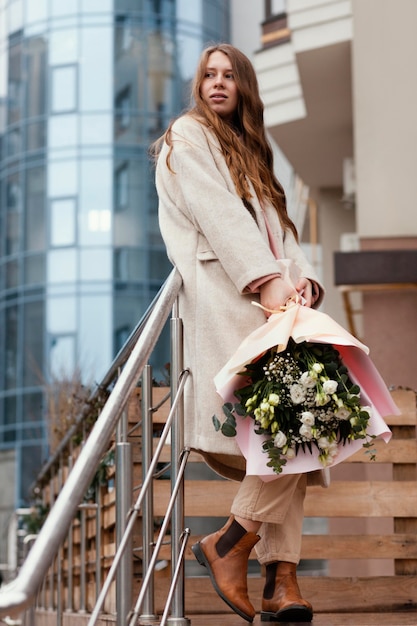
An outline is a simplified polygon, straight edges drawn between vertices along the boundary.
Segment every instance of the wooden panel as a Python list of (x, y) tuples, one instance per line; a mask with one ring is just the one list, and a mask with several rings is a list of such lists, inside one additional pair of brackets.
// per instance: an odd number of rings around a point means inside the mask
[(303, 535), (302, 544), (302, 559), (344, 559), (348, 553), (350, 558), (367, 559), (402, 559), (417, 558), (417, 536), (413, 534), (395, 534), (391, 535)]
[(416, 394), (413, 390), (399, 389), (391, 390), (391, 395), (394, 401), (401, 413), (398, 415), (389, 416), (385, 418), (387, 423), (390, 425), (416, 425), (417, 420), (416, 401)]
[[(376, 460), (372, 461), (369, 454), (366, 454), (363, 448), (343, 462), (346, 463), (417, 463), (417, 440), (413, 439), (399, 439), (397, 440), (392, 440), (387, 444), (381, 440), (375, 441)], [(162, 453), (160, 457), (160, 462), (166, 463), (170, 462), (171, 447), (167, 444), (163, 449)], [(192, 452), (187, 463), (204, 462), (202, 458), (198, 453)], [(154, 438), (154, 452), (160, 439)]]
[[(322, 613), (315, 611), (314, 618), (314, 626), (417, 626), (417, 612), (413, 611), (400, 612), (354, 613)], [(241, 626), (245, 623), (224, 604), (222, 612), (211, 614), (191, 613), (185, 610), (185, 615), (193, 626)], [(88, 614), (64, 612), (61, 618), (63, 626), (87, 626), (91, 616)], [(57, 618), (55, 613), (51, 611), (36, 609), (36, 626), (56, 626)], [(102, 615), (97, 618), (97, 626), (114, 626), (116, 619), (114, 615)], [(255, 618), (255, 624), (258, 624), (259, 618)]]
[(417, 440), (413, 439), (393, 439), (387, 444), (383, 441), (379, 440), (376, 442), (374, 447), (376, 455), (375, 461), (370, 460), (370, 455), (365, 454), (365, 450), (360, 450), (343, 462), (347, 463), (398, 463), (413, 464), (417, 463)]
[[(396, 534), (392, 535), (303, 535), (301, 559), (340, 559), (345, 558), (348, 553), (350, 558), (367, 559), (404, 559), (417, 558), (417, 536), (413, 534)], [(187, 560), (195, 561), (195, 558), (191, 550), (192, 545), (203, 538), (203, 535), (196, 535), (192, 534), (189, 538), (185, 556)], [(171, 560), (170, 545), (163, 545), (159, 553), (159, 559)], [(253, 550), (251, 558), (256, 559), (256, 554)]]
[[(339, 578), (303, 576), (299, 576), (298, 580), (303, 596), (311, 601), (316, 612), (333, 612), (336, 606), (339, 613), (369, 612), (382, 613), (386, 610), (391, 611), (417, 611), (417, 576), (397, 576), (354, 578)], [(223, 601), (219, 598), (214, 590), (208, 577), (204, 578), (186, 578), (186, 611), (192, 613), (224, 613), (225, 608)], [(264, 579), (260, 577), (248, 577), (249, 596), (256, 609), (260, 609)], [(156, 599), (157, 607), (161, 609), (166, 597), (168, 580), (161, 579), (156, 586)], [(326, 626), (331, 626), (329, 621)]]
[[(399, 389), (395, 389), (390, 392), (395, 403), (401, 412), (399, 415), (391, 415), (386, 417), (385, 420), (389, 425), (407, 425), (416, 424), (416, 398), (414, 390)], [(154, 413), (153, 417), (156, 424), (160, 424), (165, 422), (169, 412), (170, 404), (168, 400)], [(158, 387), (153, 389), (153, 404), (155, 408), (165, 397), (167, 393), (167, 388), (163, 387)], [(141, 389), (136, 390), (137, 398), (134, 399), (134, 403), (140, 403)], [(135, 416), (132, 420), (133, 423), (140, 418)]]
[[(314, 612), (314, 626), (416, 626), (417, 622), (417, 612), (395, 613), (350, 613), (346, 614), (342, 613), (320, 613)], [(185, 614), (190, 621), (193, 626), (242, 626), (244, 622), (229, 612), (228, 614), (205, 615)], [(64, 620), (63, 626), (72, 626), (66, 624)], [(254, 624), (258, 624), (257, 617)], [(102, 626), (99, 622), (97, 626)], [(52, 623), (51, 626), (56, 626)]]
[[(394, 482), (382, 481), (366, 481), (360, 482), (334, 481), (327, 490), (316, 486), (307, 488), (307, 495), (305, 501), (305, 516), (313, 517), (415, 517), (417, 513), (416, 507), (417, 495), (417, 484), (413, 481)], [(210, 510), (210, 516), (217, 517), (225, 517), (229, 515), (231, 502), (237, 491), (239, 484), (234, 482), (224, 481), (185, 481), (185, 515), (190, 516), (205, 517)], [(155, 498), (155, 516), (164, 516), (168, 504), (170, 488), (170, 481), (156, 481), (154, 486)]]

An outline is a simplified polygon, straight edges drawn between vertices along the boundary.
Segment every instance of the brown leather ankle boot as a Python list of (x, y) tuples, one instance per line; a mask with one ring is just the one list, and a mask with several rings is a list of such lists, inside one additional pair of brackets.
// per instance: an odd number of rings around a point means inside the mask
[(247, 586), (247, 570), (249, 555), (255, 544), (259, 541), (260, 537), (254, 533), (248, 532), (231, 516), (223, 528), (216, 532), (211, 534), (192, 546), (192, 550), (199, 563), (207, 567), (214, 588), (219, 595), (230, 608), (247, 621), (252, 622), (256, 612), (249, 600)]
[(313, 615), (313, 610), (311, 604), (302, 598), (296, 576), (296, 564), (287, 562), (274, 562), (266, 566), (266, 581), (263, 594), (262, 602), (261, 621), (268, 622), (311, 622)]

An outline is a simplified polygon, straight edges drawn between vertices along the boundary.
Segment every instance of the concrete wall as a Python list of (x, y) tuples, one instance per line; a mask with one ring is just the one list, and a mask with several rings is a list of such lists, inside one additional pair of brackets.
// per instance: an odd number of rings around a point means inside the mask
[(417, 235), (417, 219), (415, 183), (417, 159), (417, 81), (415, 77), (415, 60), (417, 56), (417, 39), (415, 35), (415, 27), (417, 20), (417, 3), (413, 0), (404, 0), (394, 3), (390, 0), (353, 0), (354, 39), (353, 48), (354, 133), (357, 191), (357, 212), (358, 232), (361, 237), (397, 237)]
[[(357, 223), (362, 249), (417, 249), (417, 218), (415, 185), (417, 158), (417, 82), (413, 65), (417, 56), (417, 39), (414, 34), (417, 20), (417, 3), (413, 0), (403, 0), (394, 4), (388, 0), (353, 0), (354, 37), (353, 48), (353, 81), (355, 130), (354, 134), (357, 190)], [(388, 385), (406, 386), (417, 389), (417, 353), (415, 347), (417, 340), (417, 289), (406, 287), (364, 294), (364, 339), (371, 349), (373, 359)]]

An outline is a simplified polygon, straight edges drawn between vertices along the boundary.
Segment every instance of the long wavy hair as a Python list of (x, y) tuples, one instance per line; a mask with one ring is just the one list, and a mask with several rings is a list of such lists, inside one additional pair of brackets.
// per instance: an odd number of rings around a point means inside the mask
[[(297, 240), (297, 231), (287, 212), (285, 194), (282, 186), (274, 175), (273, 166), (273, 153), (266, 136), (263, 116), (264, 106), (259, 94), (258, 81), (252, 64), (242, 52), (230, 44), (220, 43), (208, 47), (202, 52), (192, 85), (192, 105), (186, 114), (198, 119), (200, 123), (213, 130), (219, 142), (237, 192), (248, 210), (253, 214), (251, 206), (251, 194), (248, 178), (260, 202), (265, 201), (269, 202), (275, 207), (283, 228), (292, 231)], [(222, 52), (229, 58), (238, 92), (238, 104), (232, 124), (225, 122), (217, 113), (213, 112), (201, 96), (201, 85), (205, 77), (209, 56), (216, 51)], [(153, 146), (153, 151), (156, 156), (164, 140), (170, 148), (167, 157), (168, 168), (172, 144), (171, 132), (173, 121), (166, 132)]]

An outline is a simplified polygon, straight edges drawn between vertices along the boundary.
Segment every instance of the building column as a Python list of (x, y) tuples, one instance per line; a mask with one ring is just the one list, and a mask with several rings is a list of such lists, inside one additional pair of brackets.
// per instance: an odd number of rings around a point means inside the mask
[[(356, 198), (357, 226), (362, 251), (417, 250), (416, 172), (417, 156), (417, 83), (413, 69), (413, 59), (417, 58), (417, 40), (415, 36), (415, 24), (417, 20), (417, 5), (414, 0), (403, 0), (394, 4), (388, 0), (352, 0), (354, 25), (353, 56), (354, 140), (357, 194)], [(380, 289), (363, 292), (363, 318), (364, 340), (371, 350), (371, 356), (388, 385), (417, 387), (417, 352), (414, 348), (417, 338), (417, 266), (414, 286), (410, 285), (410, 274), (403, 282), (400, 271), (396, 272), (397, 285), (392, 289), (387, 288), (389, 268), (374, 279), (380, 282)], [(400, 253), (396, 263), (403, 263)], [(381, 268), (385, 261), (382, 253)]]

